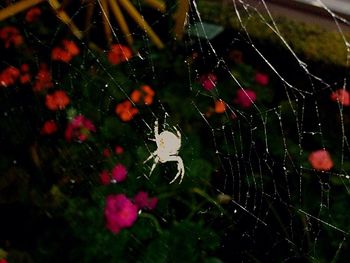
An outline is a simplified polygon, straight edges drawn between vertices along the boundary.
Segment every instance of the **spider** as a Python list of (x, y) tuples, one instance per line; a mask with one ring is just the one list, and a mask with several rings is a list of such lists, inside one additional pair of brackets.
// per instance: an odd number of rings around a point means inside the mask
[(149, 161), (149, 160), (153, 158), (154, 162), (151, 169), (150, 176), (158, 163), (163, 163), (171, 161), (177, 162), (177, 167), (178, 171), (175, 177), (170, 183), (171, 185), (180, 175), (180, 180), (179, 185), (182, 181), (185, 173), (184, 166), (182, 158), (178, 156), (178, 152), (181, 147), (181, 134), (178, 129), (174, 127), (176, 134), (171, 132), (167, 130), (164, 131), (159, 134), (159, 129), (158, 120), (155, 121), (154, 130), (155, 138), (149, 140), (155, 141), (157, 145), (157, 149), (143, 162), (145, 163)]

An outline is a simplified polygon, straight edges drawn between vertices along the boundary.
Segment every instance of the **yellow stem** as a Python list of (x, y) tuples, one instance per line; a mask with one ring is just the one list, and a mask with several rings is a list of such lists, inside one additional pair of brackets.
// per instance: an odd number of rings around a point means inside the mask
[(178, 8), (174, 17), (175, 21), (175, 25), (174, 29), (175, 35), (178, 40), (181, 40), (183, 35), (185, 25), (187, 14), (189, 10), (189, 0), (179, 0), (179, 4)]
[(112, 42), (112, 34), (110, 21), (109, 16), (109, 12), (107, 2), (106, 0), (98, 0), (99, 3), (102, 11), (102, 17), (103, 21), (104, 29), (108, 44), (110, 45)]
[(163, 48), (165, 46), (157, 35), (152, 29), (149, 25), (143, 18), (136, 9), (130, 2), (129, 0), (119, 0), (120, 3), (125, 9), (129, 14), (135, 21), (145, 32), (149, 37), (154, 44), (159, 48)]
[(109, 0), (109, 3), (112, 11), (122, 31), (125, 36), (127, 41), (130, 46), (133, 44), (133, 39), (128, 26), (124, 17), (119, 6), (116, 1), (117, 0)]
[(72, 32), (78, 39), (82, 39), (83, 35), (82, 33), (77, 27), (65, 11), (61, 9), (61, 7), (60, 3), (56, 0), (48, 0), (48, 2), (50, 5), (56, 12), (57, 17), (65, 24), (69, 27)]
[(45, 0), (23, 0), (16, 3), (10, 5), (0, 10), (0, 21), (7, 19), (9, 17), (16, 15), (16, 14), (25, 10), (40, 3), (44, 1)]
[(89, 31), (91, 24), (92, 19), (95, 7), (95, 3), (94, 0), (88, 0), (87, 6), (86, 9), (87, 9), (86, 12), (84, 28), (84, 33), (88, 38), (89, 36)]
[(166, 5), (163, 1), (159, 0), (145, 0), (143, 1), (151, 7), (161, 12), (161, 13), (165, 13), (166, 11)]

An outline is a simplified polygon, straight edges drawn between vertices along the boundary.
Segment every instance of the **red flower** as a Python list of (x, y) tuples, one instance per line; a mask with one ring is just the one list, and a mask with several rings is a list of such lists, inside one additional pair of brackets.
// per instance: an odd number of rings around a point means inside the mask
[(26, 22), (31, 23), (37, 21), (41, 14), (42, 13), (40, 8), (36, 7), (34, 7), (30, 9), (26, 14), (25, 18)]
[(344, 89), (339, 89), (334, 92), (331, 93), (331, 100), (341, 103), (344, 106), (349, 106), (350, 104), (350, 95), (348, 91)]
[(70, 103), (70, 99), (67, 95), (65, 91), (61, 90), (58, 90), (51, 94), (47, 94), (46, 97), (46, 105), (48, 109), (53, 110), (62, 110)]
[(0, 30), (0, 39), (4, 42), (5, 48), (9, 48), (12, 44), (15, 47), (17, 47), (23, 43), (23, 38), (20, 34), (19, 30), (15, 27), (11, 26), (7, 26), (1, 29)]
[(107, 196), (106, 201), (104, 212), (106, 223), (106, 228), (117, 235), (121, 229), (131, 227), (135, 222), (137, 218), (138, 212), (137, 206), (132, 203), (130, 199), (129, 199), (123, 194), (119, 194), (115, 195), (111, 195)]
[(151, 198), (150, 199), (148, 193), (144, 191), (141, 191), (137, 193), (134, 198), (134, 201), (136, 205), (139, 209), (146, 209), (151, 210), (155, 208), (158, 201), (159, 200), (155, 197)]
[(235, 103), (239, 105), (243, 108), (248, 108), (252, 106), (256, 99), (256, 94), (253, 90), (247, 89), (243, 90), (241, 89), (237, 91), (235, 100), (234, 101)]
[(72, 58), (80, 53), (80, 51), (77, 45), (73, 41), (64, 39), (66, 40), (63, 40), (61, 46), (55, 47), (52, 49), (51, 56), (52, 60), (61, 61), (67, 63), (69, 63), (72, 59)]
[(118, 164), (113, 168), (112, 173), (112, 178), (113, 182), (117, 182), (117, 183), (121, 182), (125, 180), (127, 176), (127, 170), (125, 166), (121, 164)]
[(127, 47), (119, 44), (115, 44), (111, 46), (111, 49), (108, 54), (108, 59), (111, 64), (116, 65), (129, 60), (132, 56), (132, 51)]
[(330, 170), (333, 166), (333, 162), (329, 153), (329, 152), (323, 149), (319, 150), (318, 150), (311, 153), (308, 158), (313, 168), (320, 171), (326, 171)]
[(36, 79), (33, 87), (34, 91), (40, 91), (49, 88), (53, 87), (52, 77), (50, 72), (47, 68), (46, 64), (41, 64), (39, 70), (35, 79)]
[(109, 149), (107, 148), (105, 148), (102, 153), (103, 156), (107, 158), (111, 156), (111, 153)]
[(57, 125), (54, 120), (48, 120), (50, 121), (46, 121), (41, 129), (41, 134), (48, 135), (52, 134), (56, 132), (58, 128)]
[(12, 66), (11, 66), (9, 67), (8, 67), (0, 73), (0, 86), (7, 87), (14, 84), (18, 78), (20, 74), (20, 71), (16, 68)]
[(121, 146), (117, 145), (115, 147), (115, 153), (118, 154), (118, 155), (123, 153), (124, 151), (124, 150)]
[(81, 142), (85, 141), (89, 136), (91, 132), (96, 132), (96, 129), (94, 125), (91, 120), (87, 119), (85, 116), (81, 115), (76, 115), (68, 125), (65, 132), (65, 137), (67, 141), (72, 141), (70, 140), (75, 139)]
[(100, 180), (102, 185), (106, 185), (110, 184), (111, 180), (109, 172), (107, 170), (103, 170), (99, 175), (100, 175)]
[(0, 263), (8, 263), (8, 261), (4, 258), (2, 259), (0, 259)]
[(266, 74), (257, 72), (255, 75), (255, 79), (256, 83), (257, 83), (262, 86), (266, 86), (269, 82), (269, 76)]
[(211, 73), (208, 74), (204, 75), (202, 75), (199, 79), (199, 80), (203, 88), (208, 91), (213, 90), (211, 89), (215, 88), (217, 81), (217, 76), (215, 74)]

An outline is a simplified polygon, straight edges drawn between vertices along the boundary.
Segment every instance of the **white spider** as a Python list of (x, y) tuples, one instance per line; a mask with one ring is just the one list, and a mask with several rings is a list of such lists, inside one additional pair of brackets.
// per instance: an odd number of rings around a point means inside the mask
[(150, 159), (154, 158), (154, 162), (151, 169), (150, 176), (158, 163), (163, 163), (171, 161), (177, 162), (177, 167), (178, 171), (175, 177), (169, 184), (173, 183), (180, 175), (180, 180), (179, 185), (182, 181), (185, 173), (184, 166), (182, 158), (178, 156), (178, 152), (181, 146), (181, 134), (175, 126), (176, 135), (173, 133), (167, 130), (164, 131), (159, 134), (158, 121), (156, 119), (154, 129), (155, 138), (149, 140), (155, 141), (157, 145), (157, 149), (144, 161), (144, 163), (148, 162)]

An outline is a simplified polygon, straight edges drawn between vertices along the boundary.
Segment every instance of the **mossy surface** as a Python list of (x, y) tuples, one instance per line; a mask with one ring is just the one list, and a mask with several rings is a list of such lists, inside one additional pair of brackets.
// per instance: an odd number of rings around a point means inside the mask
[(232, 28), (243, 33), (243, 37), (248, 32), (249, 37), (260, 44), (271, 45), (278, 45), (287, 48), (286, 44), (283, 42), (282, 38), (286, 41), (292, 50), (298, 55), (308, 60), (345, 67), (347, 67), (347, 48), (344, 39), (350, 39), (350, 33), (345, 32), (343, 35), (339, 32), (326, 29), (316, 25), (311, 25), (294, 21), (284, 17), (274, 17), (274, 21), (277, 26), (278, 34), (270, 18), (249, 8), (249, 13), (243, 10), (240, 13), (240, 21), (236, 13), (233, 3), (227, 3), (207, 1), (199, 1), (198, 6), (201, 16), (204, 21), (208, 21), (222, 25), (228, 28)]

